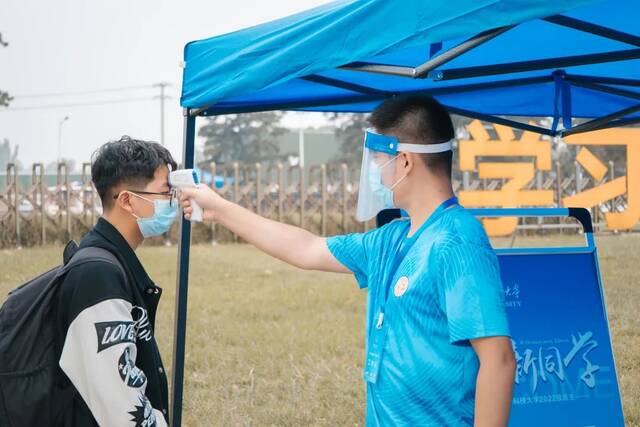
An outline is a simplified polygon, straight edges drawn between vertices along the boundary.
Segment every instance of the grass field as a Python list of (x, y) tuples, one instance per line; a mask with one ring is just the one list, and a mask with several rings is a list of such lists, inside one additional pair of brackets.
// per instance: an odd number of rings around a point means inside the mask
[[(188, 340), (183, 425), (259, 426), (268, 425), (288, 426), (309, 425), (340, 426), (363, 425), (365, 396), (361, 373), (364, 350), (364, 330), (365, 292), (358, 290), (352, 276), (300, 271), (270, 258), (245, 245), (195, 246), (192, 253), (192, 272), (189, 293)], [(619, 378), (628, 426), (640, 426), (640, 281), (638, 277), (640, 262), (640, 234), (597, 237)], [(167, 369), (171, 369), (176, 248), (148, 247), (138, 251), (150, 274), (165, 291), (160, 305), (156, 333)], [(50, 247), (0, 251), (0, 303), (11, 288), (59, 262), (61, 249)], [(568, 239), (548, 238), (531, 240), (518, 239), (516, 245), (555, 245)]]

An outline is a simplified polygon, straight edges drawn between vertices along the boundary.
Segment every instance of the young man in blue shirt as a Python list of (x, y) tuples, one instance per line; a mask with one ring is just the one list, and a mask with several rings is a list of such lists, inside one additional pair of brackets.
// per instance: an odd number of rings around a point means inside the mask
[(192, 213), (189, 199), (195, 200), (205, 211), (204, 217), (223, 225), (268, 254), (300, 268), (354, 274), (360, 287), (368, 290), (367, 315), (367, 353), (364, 372), (367, 389), (367, 426), (403, 425), (416, 426), (505, 426), (508, 421), (512, 392), (515, 364), (504, 305), (504, 297), (497, 258), (479, 221), (457, 203), (451, 183), (453, 125), (447, 111), (433, 98), (416, 95), (396, 97), (383, 102), (370, 116), (371, 129), (366, 131), (357, 212), (358, 220), (368, 220), (385, 208), (399, 207), (410, 216), (368, 232), (323, 238), (296, 227), (268, 220), (224, 199), (205, 186), (183, 192), (181, 199), (186, 218)]

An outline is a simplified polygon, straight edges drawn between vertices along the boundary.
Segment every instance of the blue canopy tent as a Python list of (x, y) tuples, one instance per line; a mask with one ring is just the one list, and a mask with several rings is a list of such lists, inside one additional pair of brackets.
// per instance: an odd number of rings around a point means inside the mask
[[(637, 20), (638, 2), (619, 0), (603, 1), (578, 7), (560, 15), (553, 14), (583, 3), (578, 1), (468, 1), (450, 2), (355, 1), (337, 2), (273, 22), (226, 35), (189, 43), (185, 49), (185, 66), (181, 104), (193, 115), (211, 115), (269, 110), (339, 111), (368, 112), (384, 98), (400, 93), (423, 92), (434, 95), (453, 112), (549, 134), (565, 134), (634, 122), (639, 119), (640, 32)], [(567, 130), (532, 128), (497, 116), (554, 116), (562, 119)], [(571, 117), (598, 118), (597, 122), (571, 128)]]
[[(553, 136), (559, 136), (640, 122), (640, 27), (637, 23), (638, 3), (633, 1), (609, 0), (597, 2), (581, 0), (460, 0), (456, 1), (342, 0), (271, 22), (224, 35), (188, 43), (185, 48), (181, 105), (185, 108), (184, 167), (194, 167), (195, 117), (274, 110), (349, 112), (369, 112), (384, 99), (399, 94), (420, 92), (434, 96), (453, 113)], [(173, 425), (180, 425), (185, 342), (190, 224), (182, 220), (179, 253), (172, 400)], [(554, 117), (549, 129), (525, 123), (515, 118), (533, 116)], [(575, 127), (574, 118), (589, 119)]]

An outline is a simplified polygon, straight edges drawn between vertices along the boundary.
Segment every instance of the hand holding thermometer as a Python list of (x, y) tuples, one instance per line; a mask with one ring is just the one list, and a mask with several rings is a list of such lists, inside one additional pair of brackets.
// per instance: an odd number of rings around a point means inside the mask
[[(196, 188), (200, 182), (197, 171), (193, 169), (180, 169), (169, 173), (169, 183), (171, 187), (179, 189), (188, 188)], [(203, 218), (203, 212), (201, 207), (192, 199), (190, 199), (192, 210), (190, 221), (202, 222)]]

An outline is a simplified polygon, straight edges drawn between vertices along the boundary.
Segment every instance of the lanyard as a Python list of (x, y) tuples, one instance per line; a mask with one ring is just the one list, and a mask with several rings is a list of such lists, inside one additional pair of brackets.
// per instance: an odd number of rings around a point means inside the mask
[[(381, 360), (385, 345), (389, 325), (384, 322), (385, 308), (393, 280), (402, 261), (422, 232), (425, 229), (442, 215), (446, 209), (457, 203), (457, 199), (454, 197), (443, 202), (420, 227), (412, 236), (401, 240), (396, 249), (389, 277), (384, 286), (378, 292), (380, 304), (377, 322), (375, 328), (369, 327), (369, 333), (367, 347), (367, 356), (365, 361), (364, 378), (369, 383), (375, 384), (377, 381)], [(383, 294), (379, 295), (382, 290)]]
[(441, 203), (429, 217), (412, 236), (405, 239), (400, 240), (399, 244), (397, 245), (390, 272), (386, 285), (381, 289), (384, 293), (382, 296), (377, 319), (376, 328), (380, 329), (384, 323), (385, 310), (393, 280), (400, 265), (409, 251), (417, 240), (419, 236), (428, 226), (434, 222), (451, 206), (458, 204), (458, 200), (455, 196)]

